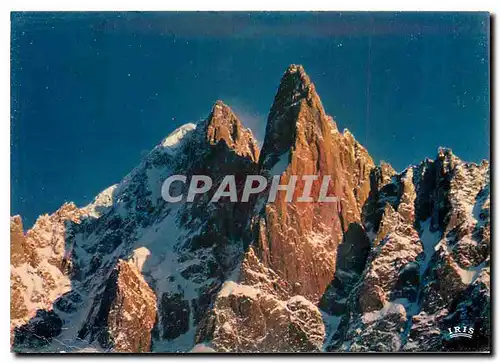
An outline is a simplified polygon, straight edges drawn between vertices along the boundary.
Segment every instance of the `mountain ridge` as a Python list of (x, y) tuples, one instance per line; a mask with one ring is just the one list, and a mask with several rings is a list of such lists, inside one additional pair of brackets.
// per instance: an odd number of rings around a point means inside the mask
[[(119, 352), (208, 350), (238, 352), (398, 351), (459, 350), (441, 334), (453, 322), (472, 324), (477, 330), (474, 341), (478, 350), (489, 350), (489, 260), (490, 256), (489, 163), (464, 163), (448, 149), (439, 149), (435, 160), (427, 159), (398, 173), (388, 163), (375, 164), (369, 154), (347, 129), (340, 133), (334, 120), (325, 113), (318, 94), (301, 65), (291, 65), (284, 73), (269, 114), (263, 146), (260, 151), (252, 134), (225, 103), (216, 100), (207, 119), (182, 126), (163, 139), (121, 182), (104, 190), (84, 209), (67, 202), (55, 213), (39, 217), (32, 228), (23, 234), (21, 217), (11, 217), (11, 343), (15, 351), (115, 351)], [(167, 204), (161, 197), (161, 182), (174, 173), (210, 175), (216, 187), (225, 175), (234, 174), (240, 182), (247, 174), (280, 175), (281, 184), (289, 182), (292, 175), (331, 175), (330, 191), (340, 199), (337, 203), (297, 202), (306, 185), (299, 181), (291, 202), (286, 202), (282, 193), (275, 202), (267, 202), (268, 189), (246, 203), (210, 203), (211, 194), (198, 196), (193, 203)], [(144, 300), (133, 298), (138, 288), (144, 291)], [(310, 195), (317, 196), (320, 188), (314, 182)]]

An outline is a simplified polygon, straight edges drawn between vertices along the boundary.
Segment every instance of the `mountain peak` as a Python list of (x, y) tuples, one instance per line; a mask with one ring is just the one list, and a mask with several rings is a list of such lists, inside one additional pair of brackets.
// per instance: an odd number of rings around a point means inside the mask
[(257, 161), (259, 152), (256, 142), (251, 130), (244, 128), (240, 120), (231, 109), (230, 107), (220, 100), (217, 100), (213, 106), (211, 112), (206, 121), (205, 128), (207, 141), (213, 145), (217, 144), (220, 140), (224, 140), (227, 145), (241, 155), (245, 154), (251, 157), (253, 161)]
[[(297, 136), (297, 128), (299, 123), (304, 123), (325, 124), (330, 122), (325, 113), (319, 97), (312, 82), (306, 73), (302, 65), (293, 64), (288, 67), (283, 75), (267, 120), (266, 134), (262, 151), (263, 155), (261, 165), (265, 168), (272, 167), (279, 156), (288, 150), (294, 143)], [(326, 127), (318, 127), (323, 130)]]
[(216, 100), (213, 106), (212, 107), (212, 112), (217, 108), (225, 108), (229, 110), (231, 110), (229, 106), (225, 104), (222, 100)]
[(307, 77), (307, 75), (305, 71), (304, 66), (300, 64), (290, 64), (287, 68), (285, 72), (285, 74), (297, 74), (302, 76), (302, 75)]
[(282, 95), (294, 98), (307, 95), (307, 91), (314, 90), (314, 86), (311, 81), (309, 77), (306, 73), (302, 65), (298, 65), (292, 64), (286, 70), (282, 77), (277, 95), (284, 94)]

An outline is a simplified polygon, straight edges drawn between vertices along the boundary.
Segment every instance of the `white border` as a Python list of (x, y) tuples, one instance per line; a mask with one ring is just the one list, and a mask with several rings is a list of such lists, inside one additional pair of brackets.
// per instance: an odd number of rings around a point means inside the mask
[(485, 11), (492, 11), (499, 6), (492, 0), (480, 0), (468, 1), (456, 0), (452, 2), (431, 0), (409, 1), (387, 0), (368, 1), (360, 0), (338, 1), (327, 1), (313, 0), (294, 2), (287, 0), (276, 0), (272, 1), (266, 0), (240, 1), (216, 0), (207, 1), (195, 0), (187, 0), (180, 2), (162, 2), (148, 0), (140, 1), (127, 0), (119, 1), (106, 1), (92, 0), (77, 2), (54, 0), (41, 1), (27, 0), (11, 1), (11, 10), (157, 10), (239, 10), (243, 11), (254, 10), (276, 10), (297, 11), (301, 10), (360, 11)]
[[(380, 0), (372, 1), (350, 0), (341, 2), (310, 0), (293, 3), (289, 0), (270, 1), (266, 0), (238, 1), (218, 0), (202, 1), (184, 0), (180, 2), (164, 2), (143, 0), (139, 1), (124, 0), (116, 1), (90, 0), (76, 2), (59, 0), (18, 0), (1, 2), (0, 23), (1, 28), (0, 37), (2, 53), (1, 62), (1, 85), (2, 95), (0, 103), (3, 120), (0, 124), (0, 148), (0, 168), (2, 172), (0, 189), (1, 203), (0, 228), (3, 245), (1, 267), (2, 271), (1, 286), (4, 298), (0, 299), (1, 308), (0, 351), (9, 362), (17, 358), (10, 353), (9, 312), (10, 312), (9, 301), (10, 282), (6, 279), (10, 274), (9, 252), (10, 248), (9, 224), (10, 208), (10, 42), (10, 11), (35, 10), (178, 10), (280, 10), (295, 11), (299, 10), (372, 11), (424, 11), (489, 11), (496, 15), (500, 13), (500, 0), (459, 0), (449, 1), (423, 0), (416, 1)], [(416, 356), (416, 358), (429, 360), (458, 359), (454, 356), (439, 355), (441, 356)], [(265, 362), (275, 360), (276, 356), (246, 356), (247, 359)], [(157, 359), (165, 359), (171, 361), (185, 361), (186, 357), (164, 356), (157, 356)], [(498, 192), (495, 187), (493, 206), (495, 212), (498, 200)], [(492, 168), (496, 171), (499, 159), (495, 152)], [(347, 357), (351, 360), (360, 360), (373, 357), (372, 356), (361, 356)], [(498, 261), (499, 246), (494, 246), (494, 262)], [(494, 49), (499, 50), (499, 36), (494, 36)], [(498, 339), (499, 333), (495, 331), (494, 348), (499, 349)], [(497, 276), (494, 276), (495, 285), (494, 289), (497, 297), (499, 293)], [(499, 95), (497, 91), (492, 101), (495, 105), (499, 105)], [(82, 359), (102, 360), (110, 358), (100, 356), (94, 358), (90, 356)], [(321, 359), (345, 359), (344, 356), (335, 355)], [(492, 127), (497, 141), (500, 132), (498, 127)], [(499, 317), (498, 304), (494, 304), (494, 317)], [(290, 359), (311, 358), (297, 355), (295, 357), (287, 356), (281, 358)], [(498, 84), (498, 76), (496, 71), (492, 86)], [(499, 67), (497, 55), (493, 67), (498, 71)], [(204, 356), (200, 359), (220, 359), (220, 356), (210, 357)], [(498, 227), (498, 215), (494, 212), (494, 222)], [(24, 358), (25, 361), (34, 361), (40, 357)], [(468, 355), (462, 355), (466, 359), (478, 359)], [(497, 34), (499, 25), (495, 23)], [(398, 354), (397, 358), (406, 358)], [(497, 186), (496, 177), (493, 182)], [(54, 359), (49, 356), (44, 359)], [(496, 273), (496, 266), (492, 269)], [(133, 360), (140, 358), (134, 356)], [(124, 357), (114, 357), (120, 359)]]

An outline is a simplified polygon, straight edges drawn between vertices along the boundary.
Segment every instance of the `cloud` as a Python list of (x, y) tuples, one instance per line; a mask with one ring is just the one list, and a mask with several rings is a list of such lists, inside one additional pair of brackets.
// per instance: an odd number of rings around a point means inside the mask
[(240, 120), (245, 128), (250, 128), (253, 134), (257, 141), (259, 148), (262, 147), (265, 135), (265, 130), (266, 126), (267, 116), (257, 111), (249, 105), (241, 100), (236, 98), (229, 98), (224, 101), (233, 111), (237, 116)]

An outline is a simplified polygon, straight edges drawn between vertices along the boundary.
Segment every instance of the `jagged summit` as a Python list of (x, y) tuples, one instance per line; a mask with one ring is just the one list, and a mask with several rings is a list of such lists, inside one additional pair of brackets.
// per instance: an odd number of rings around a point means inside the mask
[(277, 116), (276, 114), (282, 111), (283, 108), (292, 106), (301, 100), (301, 99), (310, 98), (315, 95), (315, 88), (309, 77), (306, 73), (302, 65), (296, 65), (292, 64), (286, 70), (281, 79), (279, 87), (275, 97), (274, 102), (269, 115), (269, 120)]
[(224, 140), (228, 146), (236, 151), (240, 155), (247, 155), (251, 157), (252, 161), (258, 161), (259, 151), (256, 141), (251, 131), (243, 126), (241, 122), (229, 106), (227, 106), (222, 100), (217, 100), (212, 108), (211, 112), (206, 121), (205, 126), (206, 137), (208, 142), (213, 145), (217, 144), (220, 140)]
[(337, 127), (326, 114), (313, 84), (302, 66), (291, 64), (283, 75), (267, 120), (266, 133), (261, 154), (260, 164), (265, 168), (271, 168), (281, 155), (293, 147), (296, 142), (297, 138), (306, 138), (308, 142), (315, 138), (314, 134), (320, 136), (326, 133), (331, 133), (331, 129)]
[(305, 88), (311, 84), (311, 82), (309, 77), (306, 73), (304, 67), (301, 65), (291, 64), (286, 70), (282, 78), (282, 83), (285, 79), (289, 79), (298, 86), (299, 86), (305, 89)]
[(212, 107), (211, 111), (209, 115), (205, 121), (205, 128), (210, 142), (215, 143), (222, 138), (227, 139), (224, 137), (229, 136), (224, 134), (223, 129), (231, 128), (236, 132), (239, 130), (243, 129), (241, 122), (228, 105), (226, 105), (223, 101), (217, 100)]

